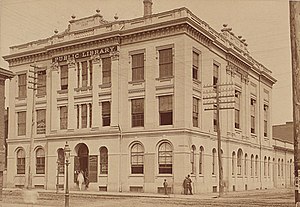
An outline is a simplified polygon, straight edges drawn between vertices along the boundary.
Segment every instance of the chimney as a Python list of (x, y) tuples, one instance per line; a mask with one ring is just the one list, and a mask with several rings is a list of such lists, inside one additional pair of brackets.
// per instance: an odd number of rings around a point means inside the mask
[(151, 15), (152, 15), (152, 3), (153, 5), (152, 0), (143, 0), (144, 6), (144, 17)]

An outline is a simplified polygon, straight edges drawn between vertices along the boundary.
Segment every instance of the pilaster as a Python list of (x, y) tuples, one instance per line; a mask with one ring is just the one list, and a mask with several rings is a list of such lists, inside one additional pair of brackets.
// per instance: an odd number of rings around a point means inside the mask
[(119, 112), (118, 108), (119, 102), (119, 89), (121, 81), (119, 78), (119, 51), (116, 51), (111, 53), (111, 62), (112, 60), (111, 69), (111, 89), (112, 93), (111, 98), (112, 96), (111, 107), (111, 126), (117, 126), (119, 121)]
[(51, 104), (50, 109), (51, 109), (50, 114), (51, 112), (51, 120), (50, 131), (52, 132), (56, 132), (59, 128), (59, 115), (57, 112), (57, 92), (59, 89), (60, 84), (59, 81), (59, 67), (58, 62), (53, 62), (51, 65), (51, 101), (50, 99)]
[(76, 84), (74, 80), (75, 80), (76, 74), (75, 63), (75, 59), (71, 57), (67, 60), (68, 68), (68, 130), (74, 130), (76, 127), (76, 111), (74, 108), (74, 92), (75, 84)]
[(101, 63), (101, 59), (99, 54), (98, 54), (91, 57), (92, 61), (93, 74), (91, 75), (93, 76), (92, 83), (93, 88), (92, 93), (92, 114), (93, 112), (92, 121), (92, 129), (99, 129), (101, 123), (100, 122), (101, 119), (99, 117), (101, 113), (100, 110), (98, 94), (99, 90), (98, 84), (97, 80), (99, 80), (98, 77), (101, 77), (101, 72), (99, 71), (103, 70), (100, 68), (102, 67)]

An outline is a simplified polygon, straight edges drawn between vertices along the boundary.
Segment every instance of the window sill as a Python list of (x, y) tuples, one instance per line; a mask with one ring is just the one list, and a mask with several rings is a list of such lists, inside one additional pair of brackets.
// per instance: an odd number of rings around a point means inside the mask
[(215, 178), (218, 176), (216, 174), (212, 174), (212, 177)]
[(15, 177), (25, 177), (25, 173), (23, 174), (16, 174)]
[(204, 175), (203, 174), (199, 174), (199, 177), (204, 177)]
[(26, 97), (16, 97), (16, 100), (20, 101), (24, 101), (28, 98)]
[(45, 177), (45, 174), (34, 174), (34, 177)]
[(67, 94), (68, 93), (68, 89), (64, 89), (62, 90), (58, 90), (57, 93), (60, 94)]
[(173, 177), (173, 174), (159, 174), (157, 175), (155, 176), (157, 177)]
[(92, 86), (87, 86), (83, 87), (76, 88), (73, 90), (77, 92), (81, 91), (85, 91), (92, 90)]
[(46, 96), (46, 94), (37, 94), (36, 97), (39, 98), (45, 98)]
[(243, 133), (242, 132), (242, 130), (238, 128), (235, 128), (235, 132), (239, 134)]
[(169, 81), (175, 77), (173, 76), (169, 76), (167, 77), (162, 77), (156, 78), (156, 80), (161, 82), (168, 81)]
[(144, 177), (144, 174), (130, 174), (129, 177)]
[(136, 80), (134, 81), (129, 81), (128, 84), (137, 85), (142, 85), (143, 82), (144, 84), (145, 80)]
[(108, 174), (99, 174), (98, 178), (99, 177), (108, 177)]
[(99, 88), (103, 89), (104, 88), (110, 88), (111, 87), (111, 83), (103, 83), (105, 84), (101, 84), (100, 83)]

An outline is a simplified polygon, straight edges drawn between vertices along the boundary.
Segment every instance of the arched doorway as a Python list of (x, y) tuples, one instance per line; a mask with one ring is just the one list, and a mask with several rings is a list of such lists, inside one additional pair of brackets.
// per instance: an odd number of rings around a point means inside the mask
[(83, 171), (85, 175), (88, 175), (89, 167), (89, 151), (87, 145), (83, 143), (79, 143), (81, 144), (76, 145), (75, 149), (77, 156), (74, 157), (74, 182), (77, 182), (77, 176), (80, 171)]

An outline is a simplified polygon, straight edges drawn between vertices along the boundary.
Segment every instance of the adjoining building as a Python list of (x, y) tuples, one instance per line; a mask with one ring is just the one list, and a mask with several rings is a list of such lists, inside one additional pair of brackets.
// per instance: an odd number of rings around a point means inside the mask
[[(87, 173), (90, 181), (89, 190), (102, 191), (161, 192), (163, 180), (167, 178), (170, 192), (181, 193), (183, 179), (190, 173), (193, 183), (193, 189), (195, 193), (218, 191), (216, 116), (215, 111), (205, 111), (204, 97), (205, 93), (204, 86), (219, 83), (232, 83), (230, 91), (234, 96), (235, 103), (232, 109), (221, 111), (222, 154), (225, 184), (227, 191), (269, 188), (277, 187), (275, 180), (278, 165), (283, 166), (287, 164), (277, 160), (271, 126), (272, 87), (275, 82), (270, 70), (251, 57), (244, 39), (238, 37), (225, 25), (221, 32), (216, 31), (186, 8), (181, 8), (152, 15), (152, 0), (144, 0), (144, 17), (127, 20), (106, 21), (98, 9), (95, 15), (79, 19), (73, 16), (67, 29), (61, 33), (56, 32), (49, 38), (11, 47), (11, 54), (4, 57), (9, 63), (11, 70), (17, 74), (10, 83), (7, 185), (11, 187), (26, 187), (28, 183), (27, 175), (32, 118), (32, 100), (35, 99), (35, 114), (37, 123), (34, 129), (33, 184), (36, 188), (53, 189), (64, 186), (65, 173), (63, 148), (67, 140), (71, 150), (71, 159), (69, 179), (71, 188), (76, 189), (77, 171), (82, 170)], [(32, 64), (38, 67), (38, 88), (36, 97), (33, 97), (33, 91), (28, 89), (28, 81)], [(285, 176), (285, 171), (280, 171), (280, 175)], [(292, 159), (289, 153), (288, 160)]]
[(7, 115), (5, 109), (5, 80), (11, 78), (15, 75), (10, 71), (0, 67), (0, 116), (3, 118), (0, 122), (0, 200), (2, 200), (2, 190), (4, 183), (4, 173), (6, 166), (6, 144), (5, 140), (6, 136), (6, 119)]

